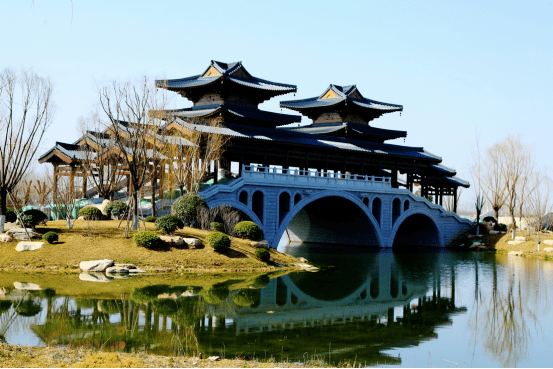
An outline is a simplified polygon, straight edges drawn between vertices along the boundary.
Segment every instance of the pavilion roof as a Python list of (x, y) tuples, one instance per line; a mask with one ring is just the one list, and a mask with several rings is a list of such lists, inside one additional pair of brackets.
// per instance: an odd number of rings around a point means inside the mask
[(228, 103), (220, 104), (197, 106), (182, 109), (170, 110), (166, 110), (167, 113), (183, 119), (200, 118), (207, 118), (222, 114), (226, 120), (239, 122), (246, 121), (253, 121), (261, 123), (266, 126), (276, 126), (299, 122), (301, 121), (301, 116), (264, 111), (253, 107)]
[(78, 145), (60, 142), (56, 142), (53, 147), (38, 158), (39, 163), (43, 163), (49, 161), (53, 156), (57, 157), (63, 161), (69, 163), (86, 159), (86, 153), (81, 150)]
[(389, 155), (428, 160), (437, 162), (441, 161), (441, 157), (436, 156), (427, 152), (421, 147), (412, 147), (395, 145), (366, 141), (347, 139), (339, 137), (319, 135), (300, 132), (296, 132), (286, 129), (276, 129), (254, 126), (237, 124), (225, 122), (219, 127), (189, 123), (176, 117), (175, 122), (185, 128), (202, 132), (219, 134), (246, 139), (277, 142), (307, 146), (311, 146), (352, 151), (385, 155)]
[(297, 91), (297, 86), (269, 81), (252, 76), (244, 67), (241, 62), (225, 63), (212, 60), (209, 66), (202, 74), (184, 78), (163, 80), (155, 80), (156, 87), (163, 88), (173, 91), (179, 91), (208, 86), (224, 80), (230, 81), (239, 85), (256, 90), (262, 90), (268, 92), (273, 96), (284, 94)]
[(357, 134), (357, 138), (363, 140), (373, 140), (382, 141), (399, 138), (407, 136), (407, 132), (403, 131), (384, 129), (368, 126), (369, 125), (353, 122), (332, 122), (328, 123), (318, 123), (305, 126), (295, 127), (279, 127), (279, 129), (287, 129), (296, 132), (325, 135), (332, 134), (345, 134), (348, 129)]
[(470, 183), (456, 176), (451, 177), (449, 176), (445, 179), (449, 182), (455, 185), (461, 186), (463, 187), (468, 188), (470, 187)]
[(403, 106), (399, 105), (381, 102), (363, 97), (355, 85), (342, 86), (331, 84), (320, 96), (299, 100), (281, 101), (279, 106), (298, 111), (302, 111), (308, 109), (318, 109), (346, 103), (350, 103), (362, 109), (367, 109), (379, 112), (381, 114), (403, 110)]

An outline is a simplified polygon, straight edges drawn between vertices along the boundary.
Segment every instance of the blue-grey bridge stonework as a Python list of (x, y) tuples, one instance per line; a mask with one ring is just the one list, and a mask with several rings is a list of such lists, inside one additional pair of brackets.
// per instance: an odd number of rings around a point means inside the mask
[(471, 228), (471, 222), (405, 189), (392, 188), (389, 178), (346, 174), (250, 166), (243, 165), (240, 178), (225, 183), (212, 186), (200, 193), (210, 207), (228, 205), (241, 211), (262, 228), (270, 247), (276, 248), (283, 236), (289, 241), (330, 243), (387, 247), (400, 244), (413, 245), (447, 246), (457, 237)]

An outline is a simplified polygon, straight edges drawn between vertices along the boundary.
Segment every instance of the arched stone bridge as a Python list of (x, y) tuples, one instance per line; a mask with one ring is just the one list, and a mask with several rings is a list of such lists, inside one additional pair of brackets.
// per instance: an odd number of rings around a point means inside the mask
[(250, 166), (242, 165), (242, 177), (223, 184), (214, 185), (200, 193), (210, 207), (228, 205), (241, 211), (262, 228), (266, 239), (272, 248), (276, 248), (284, 235), (290, 241), (330, 243), (387, 247), (395, 245), (410, 245), (447, 246), (460, 234), (470, 229), (472, 223), (445, 209), (405, 189), (392, 188), (389, 178), (384, 177), (366, 176)]

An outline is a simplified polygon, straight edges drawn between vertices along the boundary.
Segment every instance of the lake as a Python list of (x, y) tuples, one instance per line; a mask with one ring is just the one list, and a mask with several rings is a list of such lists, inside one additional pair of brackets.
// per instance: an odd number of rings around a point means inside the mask
[[(465, 252), (434, 248), (399, 250), (370, 249), (331, 245), (285, 245), (278, 250), (303, 257), (322, 269), (318, 272), (289, 273), (280, 277), (261, 275), (218, 282), (210, 288), (202, 288), (196, 281), (204, 277), (198, 275), (173, 277), (170, 283), (148, 283), (150, 277), (142, 277), (139, 288), (131, 279), (99, 283), (80, 281), (78, 275), (70, 274), (54, 283), (44, 276), (37, 284), (32, 275), (17, 279), (8, 273), (0, 274), (0, 333), (5, 342), (32, 346), (57, 345), (76, 347), (87, 346), (113, 351), (144, 351), (165, 355), (192, 355), (201, 352), (205, 356), (252, 357), (300, 362), (316, 358), (335, 364), (346, 361), (357, 366), (456, 367), (552, 367), (553, 359), (549, 351), (553, 336), (551, 325), (553, 321), (553, 262), (482, 252)], [(95, 290), (88, 295), (59, 293), (66, 282), (84, 290), (94, 285)], [(120, 287), (117, 293), (102, 294), (102, 287), (115, 284)]]

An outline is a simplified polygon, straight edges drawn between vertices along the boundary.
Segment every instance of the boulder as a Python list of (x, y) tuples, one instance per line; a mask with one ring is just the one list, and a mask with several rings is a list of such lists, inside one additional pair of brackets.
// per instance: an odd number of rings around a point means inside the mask
[(13, 238), (10, 234), (0, 234), (0, 242), (10, 242), (14, 239)]
[(181, 246), (185, 244), (185, 240), (182, 237), (178, 236), (160, 235), (159, 238), (164, 242), (172, 246)]
[(108, 273), (113, 274), (118, 273), (123, 274), (127, 274), (129, 273), (129, 269), (126, 267), (115, 266), (111, 266), (111, 267), (106, 268), (105, 272)]
[(269, 249), (269, 245), (268, 241), (264, 240), (257, 242), (251, 242), (251, 246), (257, 248), (262, 248)]
[(12, 228), (6, 231), (6, 233), (10, 234), (13, 233), (25, 233), (26, 231), (30, 233), (34, 232), (35, 231), (31, 228), (24, 228), (18, 227), (20, 228)]
[(544, 240), (543, 243), (545, 245), (553, 245), (553, 240), (549, 239), (548, 240)]
[(35, 291), (38, 290), (42, 290), (42, 289), (39, 285), (32, 283), (27, 283), (19, 282), (15, 281), (14, 284), (15, 289), (20, 290), (31, 290)]
[(198, 248), (198, 247), (202, 246), (202, 242), (199, 239), (195, 238), (183, 238), (184, 242), (188, 245), (194, 248)]
[(105, 208), (112, 202), (108, 199), (105, 199), (98, 207), (104, 215), (109, 215), (105, 212)]
[(547, 247), (543, 249), (543, 251), (548, 252), (553, 252), (553, 247)]
[(490, 235), (494, 235), (499, 234), (499, 231), (494, 230), (490, 230), (489, 233)]
[(41, 235), (33, 231), (31, 228), (27, 228), (26, 232), (25, 229), (21, 228), (14, 228), (9, 230), (5, 233), (12, 235), (12, 237), (19, 240), (23, 240), (36, 239), (36, 238), (40, 239)]
[(523, 236), (517, 236), (516, 235), (515, 240), (522, 241), (526, 241), (526, 238)]
[(510, 245), (517, 245), (525, 242), (526, 241), (516, 240), (512, 240), (514, 241), (509, 241), (507, 242), (509, 246)]
[(296, 266), (303, 270), (310, 272), (316, 272), (320, 270), (320, 269), (309, 264), (305, 263), (297, 263)]
[(128, 273), (124, 274), (114, 273), (106, 272), (106, 276), (109, 278), (116, 279), (129, 279), (130, 277)]
[(114, 266), (117, 267), (121, 267), (126, 268), (130, 270), (130, 269), (134, 269), (138, 268), (133, 264), (129, 263), (115, 263)]
[(37, 250), (43, 247), (44, 246), (44, 242), (19, 242), (17, 246), (16, 245), (15, 250), (19, 252), (26, 251), (32, 251)]
[(80, 280), (90, 282), (109, 282), (112, 280), (109, 278), (105, 275), (101, 273), (85, 273), (87, 272), (79, 274), (79, 278)]
[(308, 260), (303, 257), (301, 257), (297, 259), (302, 263), (308, 263)]
[(211, 356), (206, 359), (209, 361), (219, 361), (220, 359), (220, 357), (218, 356)]
[(85, 271), (85, 272), (89, 271), (90, 272), (103, 272), (109, 267), (110, 267), (114, 265), (114, 260), (104, 259), (102, 260), (83, 261), (79, 265), (81, 270)]
[(510, 255), (519, 256), (523, 254), (523, 252), (521, 251), (511, 251), (507, 253), (509, 254), (507, 255)]
[(479, 246), (484, 245), (480, 242), (476, 242), (472, 243), (469, 247), (471, 249), (477, 248)]

